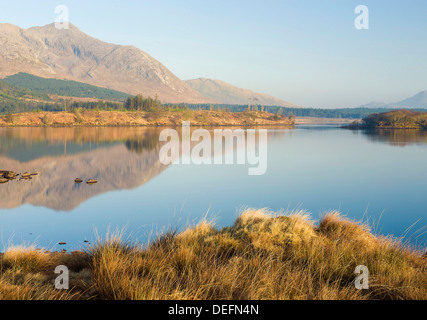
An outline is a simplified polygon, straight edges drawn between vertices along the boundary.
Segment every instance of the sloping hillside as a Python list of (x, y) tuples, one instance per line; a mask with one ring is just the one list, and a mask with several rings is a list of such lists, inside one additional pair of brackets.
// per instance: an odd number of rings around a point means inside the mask
[(16, 87), (30, 90), (34, 93), (50, 94), (54, 95), (70, 97), (74, 97), (91, 98), (109, 100), (123, 100), (129, 97), (131, 95), (114, 90), (98, 87), (79, 82), (66, 80), (48, 79), (39, 77), (25, 73), (19, 73), (3, 79), (3, 81)]
[(287, 102), (266, 94), (240, 88), (219, 80), (215, 80), (203, 78), (185, 81), (188, 85), (203, 95), (220, 102), (226, 104), (244, 105), (245, 104), (271, 106), (279, 106), (291, 108), (299, 108), (300, 106)]
[(417, 94), (413, 96), (398, 102), (395, 105), (402, 108), (427, 108), (427, 90), (423, 91), (422, 91)]

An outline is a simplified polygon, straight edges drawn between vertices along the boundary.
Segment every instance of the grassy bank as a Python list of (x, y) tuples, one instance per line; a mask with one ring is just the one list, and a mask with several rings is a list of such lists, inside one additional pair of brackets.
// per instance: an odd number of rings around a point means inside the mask
[(266, 125), (294, 125), (294, 120), (286, 117), (259, 111), (247, 111), (238, 113), (234, 113), (223, 111), (212, 111), (204, 110), (196, 111), (189, 109), (169, 109), (151, 112), (137, 111), (108, 111), (86, 110), (75, 110), (72, 112), (34, 112), (4, 115), (0, 117), (0, 127), (23, 127), (27, 126), (32, 127), (53, 127), (92, 126), (178, 126), (182, 125), (182, 121), (191, 121), (191, 125), (202, 126), (243, 126)]
[[(286, 216), (269, 213), (264, 210), (247, 210), (236, 221), (233, 226), (219, 230), (207, 221), (179, 233), (169, 232), (145, 247), (122, 242), (120, 235), (108, 236), (85, 252), (63, 253), (51, 253), (31, 248), (13, 247), (0, 256), (0, 299), (427, 299), (425, 257), (394, 240), (373, 235), (367, 226), (344, 219), (336, 212), (329, 213), (315, 226), (305, 214), (299, 213)], [(56, 291), (53, 285), (55, 275), (53, 271), (57, 265), (66, 265), (70, 270), (70, 291)], [(357, 275), (353, 273), (357, 265), (366, 265), (370, 271), (369, 290), (357, 290), (353, 284)]]
[(427, 130), (427, 112), (416, 112), (416, 111), (401, 109), (403, 110), (393, 110), (388, 112), (382, 113), (378, 113), (372, 114), (363, 119), (362, 122), (355, 122), (348, 127), (355, 129), (361, 128), (374, 129), (416, 129)]

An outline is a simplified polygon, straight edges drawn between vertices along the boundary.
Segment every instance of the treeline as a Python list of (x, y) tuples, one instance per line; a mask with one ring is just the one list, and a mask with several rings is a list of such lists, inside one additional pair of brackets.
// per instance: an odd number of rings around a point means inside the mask
[(138, 95), (134, 97), (129, 97), (124, 104), (124, 108), (125, 110), (134, 111), (142, 111), (151, 112), (155, 111), (160, 110), (163, 106), (156, 96), (154, 99), (150, 97), (145, 98), (141, 95)]
[(10, 104), (4, 106), (0, 106), (0, 114), (9, 114), (25, 112), (34, 112), (45, 111), (49, 112), (70, 111), (78, 110), (82, 109), (87, 110), (103, 110), (108, 111), (119, 110), (123, 110), (123, 104), (119, 103), (109, 102), (105, 101), (89, 102), (73, 102), (64, 100), (59, 102), (53, 103), (44, 103), (28, 101), (29, 102), (21, 101), (16, 101)]
[(157, 100), (150, 98), (144, 98), (140, 95), (127, 99), (125, 103), (106, 101), (101, 100), (89, 102), (80, 102), (68, 100), (62, 100), (58, 102), (45, 102), (16, 99), (12, 99), (2, 100), (0, 92), (0, 114), (9, 114), (27, 112), (31, 112), (46, 111), (50, 112), (67, 111), (73, 111), (77, 109), (89, 110), (118, 111), (142, 111), (153, 112), (162, 108), (162, 104)]

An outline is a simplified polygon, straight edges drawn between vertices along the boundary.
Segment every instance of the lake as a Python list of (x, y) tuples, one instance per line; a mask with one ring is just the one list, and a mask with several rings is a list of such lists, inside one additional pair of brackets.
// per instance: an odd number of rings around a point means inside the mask
[[(425, 231), (425, 220), (427, 212), (427, 136), (425, 132), (401, 130), (366, 131), (351, 131), (332, 125), (306, 126), (292, 128), (268, 128), (267, 169), (265, 175), (248, 175), (249, 164), (219, 165), (174, 164), (166, 165), (159, 162), (159, 153), (165, 142), (159, 142), (160, 128), (0, 128), (0, 170), (12, 170), (16, 172), (39, 172), (31, 181), (13, 181), (0, 185), (0, 219), (1, 251), (10, 244), (31, 244), (52, 250), (72, 250), (81, 249), (96, 241), (96, 232), (103, 237), (109, 230), (122, 229), (132, 239), (145, 242), (163, 231), (196, 223), (204, 217), (214, 220), (218, 227), (231, 225), (244, 208), (268, 208), (274, 211), (306, 210), (316, 222), (328, 210), (338, 210), (351, 219), (368, 221), (378, 234), (400, 236), (415, 246), (425, 246), (427, 238)], [(74, 184), (74, 178), (99, 180), (96, 185)], [(58, 242), (67, 242), (66, 246), (59, 246)]]

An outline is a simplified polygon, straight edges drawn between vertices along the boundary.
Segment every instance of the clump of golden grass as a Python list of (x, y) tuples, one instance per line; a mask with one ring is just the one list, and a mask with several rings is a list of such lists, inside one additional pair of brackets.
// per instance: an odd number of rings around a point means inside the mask
[[(7, 300), (60, 299), (70, 299), (75, 295), (71, 292), (61, 292), (54, 289), (54, 276), (53, 271), (57, 265), (61, 264), (61, 260), (57, 254), (52, 254), (42, 250), (37, 250), (33, 247), (27, 247), (20, 246), (16, 247), (11, 247), (4, 253), (0, 255), (0, 300)], [(70, 260), (68, 256), (66, 261)]]
[[(344, 219), (336, 212), (327, 213), (316, 226), (303, 211), (287, 215), (275, 214), (264, 210), (249, 210), (242, 214), (233, 225), (219, 230), (206, 221), (180, 232), (168, 232), (146, 247), (122, 241), (121, 233), (112, 233), (85, 253), (64, 254), (11, 249), (0, 257), (0, 298), (65, 299), (202, 299), (358, 299), (426, 299), (426, 261), (422, 254), (390, 238), (376, 236), (371, 233), (368, 226)], [(45, 271), (58, 264), (68, 265), (73, 271), (72, 288), (69, 293), (59, 296)], [(366, 265), (370, 271), (369, 290), (357, 290), (354, 285), (355, 269), (359, 265)]]

